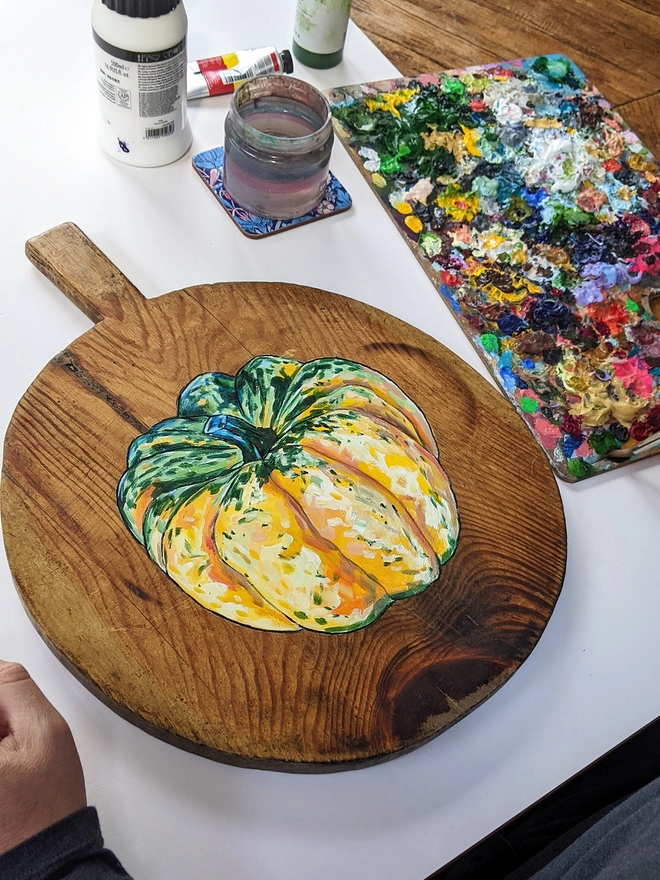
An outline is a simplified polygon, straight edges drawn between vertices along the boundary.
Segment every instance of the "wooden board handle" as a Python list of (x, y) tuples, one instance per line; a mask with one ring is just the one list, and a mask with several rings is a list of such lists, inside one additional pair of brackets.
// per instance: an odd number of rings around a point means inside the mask
[(27, 258), (72, 301), (86, 315), (96, 324), (108, 316), (121, 320), (127, 312), (139, 309), (145, 300), (141, 293), (74, 223), (69, 222), (57, 226), (27, 241), (25, 247)]

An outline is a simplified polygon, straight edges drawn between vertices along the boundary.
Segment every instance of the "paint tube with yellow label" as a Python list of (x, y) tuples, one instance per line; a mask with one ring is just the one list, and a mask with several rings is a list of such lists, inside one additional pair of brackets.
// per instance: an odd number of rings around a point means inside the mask
[(187, 77), (187, 100), (233, 93), (242, 82), (257, 76), (272, 74), (291, 73), (293, 69), (293, 62), (291, 54), (288, 50), (279, 51), (274, 47), (256, 48), (194, 61), (188, 64)]

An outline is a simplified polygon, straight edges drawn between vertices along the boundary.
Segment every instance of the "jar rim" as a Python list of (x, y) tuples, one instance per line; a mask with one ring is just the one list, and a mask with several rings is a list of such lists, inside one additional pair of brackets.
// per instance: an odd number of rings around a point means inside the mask
[[(310, 84), (294, 77), (274, 74), (252, 78), (242, 83), (232, 96), (229, 114), (239, 136), (254, 147), (262, 150), (266, 149), (278, 153), (304, 153), (313, 149), (328, 138), (329, 131), (332, 132), (332, 118), (328, 100), (320, 91)], [(323, 120), (319, 128), (305, 135), (290, 137), (266, 134), (249, 124), (241, 115), (240, 110), (242, 106), (250, 101), (269, 96), (289, 98), (310, 108)]]

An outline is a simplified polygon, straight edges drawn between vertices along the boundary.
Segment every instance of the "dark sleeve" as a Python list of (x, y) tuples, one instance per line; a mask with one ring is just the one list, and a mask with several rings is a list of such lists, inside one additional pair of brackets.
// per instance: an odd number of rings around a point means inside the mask
[(132, 880), (112, 853), (104, 847), (96, 808), (88, 807), (55, 824), (0, 856), (0, 879), (5, 880), (119, 880)]
[[(605, 815), (538, 872), (528, 876), (530, 880), (657, 880), (660, 876), (660, 779), (656, 779), (626, 799)], [(510, 879), (515, 878), (518, 872), (514, 872)]]

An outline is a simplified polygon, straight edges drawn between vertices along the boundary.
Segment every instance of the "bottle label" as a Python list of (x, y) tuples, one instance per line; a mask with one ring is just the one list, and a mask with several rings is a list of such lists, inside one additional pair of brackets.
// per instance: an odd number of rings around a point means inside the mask
[(186, 124), (186, 40), (162, 51), (145, 53), (129, 51), (109, 44), (94, 31), (97, 79), (102, 117), (116, 135), (120, 149), (127, 153), (137, 144), (181, 134)]
[(310, 52), (321, 54), (330, 54), (340, 51), (344, 45), (349, 18), (351, 4), (351, 0), (298, 0), (294, 25), (294, 40), (302, 48)]

